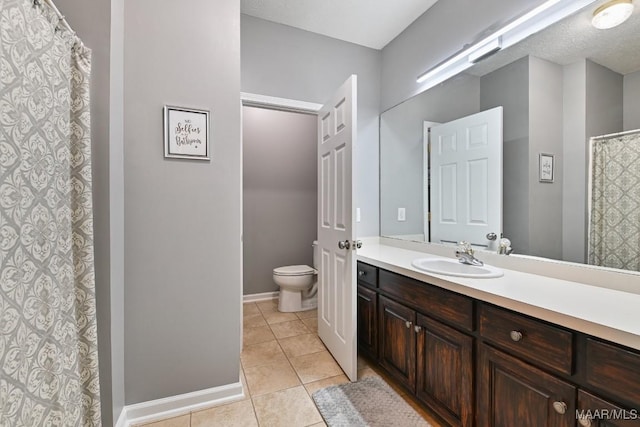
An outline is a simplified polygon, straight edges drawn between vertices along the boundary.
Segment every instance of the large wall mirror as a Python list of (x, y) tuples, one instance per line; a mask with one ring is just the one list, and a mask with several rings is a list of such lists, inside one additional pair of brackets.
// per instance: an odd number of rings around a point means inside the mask
[[(592, 12), (601, 2), (597, 3), (476, 64), (466, 71), (384, 112), (380, 120), (380, 212), (382, 236), (429, 243), (433, 218), (428, 215), (441, 208), (436, 201), (429, 202), (433, 178), (429, 171), (429, 152), (426, 148), (430, 128), (502, 106), (502, 151), (500, 200), (485, 205), (501, 212), (501, 224), (493, 231), (510, 239), (515, 254), (526, 255), (640, 271), (640, 205), (629, 209), (640, 197), (640, 138), (635, 130), (640, 129), (640, 11), (638, 7), (630, 19), (616, 28), (600, 31), (591, 25)], [(600, 160), (593, 156), (598, 142), (612, 139), (622, 140), (620, 149), (608, 144), (604, 150), (615, 156)], [(618, 178), (609, 176), (605, 187), (596, 187), (598, 170), (618, 163)], [(592, 255), (590, 244), (606, 242), (612, 254), (606, 262)], [(456, 235), (450, 239), (439, 237), (437, 243), (460, 240)], [(593, 206), (614, 207), (601, 212)]]

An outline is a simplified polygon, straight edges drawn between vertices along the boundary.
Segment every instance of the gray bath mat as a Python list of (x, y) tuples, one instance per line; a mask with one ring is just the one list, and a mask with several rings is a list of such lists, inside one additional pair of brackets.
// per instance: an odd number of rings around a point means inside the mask
[(338, 385), (316, 391), (312, 396), (328, 427), (377, 426), (410, 426), (431, 427), (431, 425), (427, 422), (387, 384), (380, 377), (369, 377), (357, 382)]

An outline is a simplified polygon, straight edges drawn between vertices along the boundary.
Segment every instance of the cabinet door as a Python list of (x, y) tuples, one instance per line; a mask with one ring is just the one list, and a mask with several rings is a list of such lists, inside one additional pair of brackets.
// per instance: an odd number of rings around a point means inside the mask
[(380, 363), (389, 373), (408, 388), (415, 392), (415, 349), (416, 335), (414, 330), (415, 312), (403, 305), (384, 297), (379, 296), (379, 305)]
[(575, 411), (576, 391), (573, 386), (530, 365), (484, 344), (480, 348), (478, 403), (476, 411), (479, 427), (569, 427), (576, 425), (576, 415)]
[(417, 319), (417, 348), (416, 393), (419, 398), (435, 411), (452, 426), (473, 426), (473, 338), (432, 319), (418, 314)]
[(640, 427), (640, 416), (638, 409), (632, 410), (626, 410), (618, 406), (606, 401), (587, 392), (580, 390), (578, 394), (578, 407), (577, 416), (579, 421), (577, 425), (587, 427)]
[(377, 341), (378, 337), (377, 330), (377, 297), (376, 292), (359, 285), (357, 289), (357, 304), (358, 350), (371, 358), (377, 359)]

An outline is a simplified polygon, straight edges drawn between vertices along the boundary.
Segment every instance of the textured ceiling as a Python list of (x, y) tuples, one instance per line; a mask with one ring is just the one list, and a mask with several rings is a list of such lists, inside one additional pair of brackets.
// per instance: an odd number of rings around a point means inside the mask
[(283, 24), (376, 49), (381, 49), (398, 35), (418, 17), (431, 7), (438, 0), (241, 0), (241, 12), (248, 15)]
[(636, 9), (630, 19), (618, 27), (607, 30), (598, 30), (591, 25), (591, 19), (593, 11), (599, 4), (597, 3), (568, 18), (491, 57), (469, 69), (468, 73), (478, 76), (486, 74), (529, 54), (561, 65), (571, 64), (581, 59), (586, 58), (606, 67), (623, 75), (640, 70), (640, 7), (636, 4)]

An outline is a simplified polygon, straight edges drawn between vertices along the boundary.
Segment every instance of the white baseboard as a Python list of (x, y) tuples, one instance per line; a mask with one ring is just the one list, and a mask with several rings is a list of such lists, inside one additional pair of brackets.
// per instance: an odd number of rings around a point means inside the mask
[(256, 302), (278, 299), (279, 295), (278, 291), (274, 292), (270, 292), (255, 294), (243, 295), (243, 303)]
[(126, 412), (126, 408), (123, 407), (123, 408), (116, 422), (115, 421), (114, 427), (127, 427), (127, 421)]
[(169, 397), (125, 406), (114, 427), (127, 427), (175, 417), (211, 407), (243, 399), (244, 395), (243, 387), (241, 382), (231, 384)]

